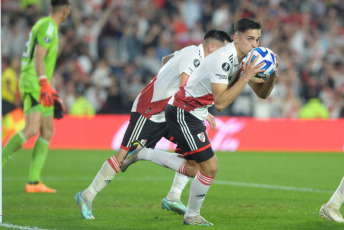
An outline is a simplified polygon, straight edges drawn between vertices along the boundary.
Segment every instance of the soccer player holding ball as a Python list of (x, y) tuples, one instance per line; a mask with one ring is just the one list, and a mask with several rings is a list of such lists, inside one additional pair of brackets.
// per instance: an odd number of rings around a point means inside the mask
[(54, 70), (58, 54), (58, 29), (60, 24), (65, 21), (70, 12), (71, 7), (69, 0), (51, 0), (51, 13), (48, 17), (44, 17), (37, 21), (29, 34), (22, 57), (21, 70), (21, 74), (19, 80), (19, 88), (24, 107), (25, 119), (25, 125), (24, 129), (18, 132), (11, 138), (3, 149), (2, 158), (2, 167), (19, 150), (26, 141), (41, 132), (35, 143), (33, 150), (33, 155), (29, 175), (28, 182), (25, 187), (25, 191), (29, 193), (54, 193), (57, 191), (48, 187), (41, 182), (40, 175), (46, 159), (48, 152), (49, 143), (54, 133), (53, 124), (54, 117), (60, 119), (63, 115), (63, 104), (50, 83)]
[[(117, 153), (104, 162), (102, 167), (90, 185), (84, 190), (75, 194), (75, 199), (80, 211), (82, 217), (86, 219), (94, 219), (92, 212), (92, 203), (98, 193), (111, 181), (120, 170), (120, 163), (128, 152), (130, 144), (133, 140), (139, 140), (141, 144), (150, 148), (154, 148), (158, 141), (163, 137), (174, 142), (174, 139), (167, 128), (165, 117), (165, 108), (169, 100), (185, 82), (189, 76), (209, 54), (222, 47), (232, 40), (226, 32), (217, 30), (211, 30), (205, 34), (203, 43), (198, 46), (189, 46), (181, 50), (174, 52), (173, 58), (169, 55), (170, 60), (162, 67), (154, 79), (141, 92), (136, 99), (131, 110), (130, 122), (125, 133), (120, 149)], [(170, 191), (167, 196), (163, 200), (161, 205), (163, 209), (176, 212), (180, 214), (184, 214), (186, 209), (180, 200), (181, 193), (187, 183), (189, 178), (177, 172)], [(213, 129), (215, 129), (215, 121), (212, 115), (208, 114), (207, 119)]]
[[(209, 55), (201, 64), (190, 76), (186, 83), (171, 99), (166, 107), (165, 114), (168, 129), (175, 138), (185, 158), (181, 158), (171, 153), (142, 147), (139, 142), (133, 142), (132, 147), (122, 163), (121, 170), (125, 171), (129, 165), (139, 160), (148, 160), (186, 175), (194, 178), (191, 184), (189, 199), (186, 212), (184, 216), (184, 224), (191, 225), (212, 225), (212, 223), (204, 219), (200, 214), (200, 210), (207, 193), (218, 171), (218, 162), (207, 135), (204, 121), (208, 114), (208, 108), (214, 104), (217, 111), (222, 111), (232, 103), (248, 83), (257, 96), (264, 99), (268, 97), (274, 86), (275, 80), (278, 75), (278, 61), (276, 55), (276, 68), (273, 73), (266, 81), (255, 77), (259, 73), (265, 71), (263, 67), (265, 63), (256, 63), (259, 58), (259, 54), (255, 59), (252, 54), (246, 65), (242, 65), (242, 62), (250, 50), (257, 48), (259, 45), (261, 34), (261, 25), (258, 21), (248, 18), (242, 18), (236, 23), (234, 31), (233, 42), (218, 50)], [(243, 74), (238, 73), (243, 66)]]

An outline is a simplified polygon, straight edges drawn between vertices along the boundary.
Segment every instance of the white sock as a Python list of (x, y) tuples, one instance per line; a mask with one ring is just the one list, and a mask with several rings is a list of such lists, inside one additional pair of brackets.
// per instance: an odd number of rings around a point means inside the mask
[(185, 175), (186, 175), (185, 168), (185, 159), (178, 156), (178, 154), (167, 152), (157, 150), (149, 148), (143, 148), (138, 154), (138, 158), (141, 160), (145, 160), (153, 162), (162, 166), (165, 167), (172, 169)]
[(189, 180), (189, 177), (186, 176), (177, 172), (175, 173), (175, 177), (171, 188), (167, 196), (166, 196), (168, 200), (180, 200), (182, 192)]
[(338, 210), (339, 210), (341, 206), (344, 202), (344, 177), (343, 177), (341, 182), (339, 186), (335, 192), (327, 203), (327, 206), (334, 208)]
[(93, 201), (98, 192), (100, 192), (107, 184), (111, 182), (115, 175), (119, 172), (120, 168), (120, 164), (115, 156), (112, 156), (105, 162), (104, 163), (94, 179), (87, 189), (86, 189), (82, 192), (82, 196), (89, 201)]
[(197, 174), (191, 183), (189, 199), (187, 208), (187, 212), (185, 213), (185, 217), (195, 216), (200, 214), (200, 209), (204, 201), (206, 195), (213, 181), (214, 177), (210, 177), (203, 174), (202, 174), (199, 170)]

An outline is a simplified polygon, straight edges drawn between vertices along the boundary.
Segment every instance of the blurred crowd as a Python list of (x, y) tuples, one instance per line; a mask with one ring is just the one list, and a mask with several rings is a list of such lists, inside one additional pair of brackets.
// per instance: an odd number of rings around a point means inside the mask
[[(162, 57), (189, 45), (202, 43), (205, 32), (214, 28), (225, 30), (232, 36), (234, 23), (242, 17), (253, 17), (260, 21), (263, 27), (261, 45), (269, 48), (279, 55), (279, 76), (271, 96), (266, 100), (259, 100), (248, 86), (229, 108), (221, 113), (211, 110), (216, 115), (250, 116), (262, 118), (296, 118), (302, 116), (302, 109), (313, 108), (313, 117), (335, 118), (344, 117), (344, 1), (336, 0), (311, 0), (299, 1), (277, 0), (135, 0), (71, 0), (72, 4), (71, 14), (67, 21), (61, 25), (59, 38), (60, 52), (54, 76), (53, 84), (65, 103), (70, 114), (129, 113), (134, 99), (156, 74), (161, 66)], [(1, 2), (1, 32), (2, 72), (10, 69), (20, 77), (20, 58), (29, 32), (33, 24), (41, 17), (49, 13), (49, 1), (41, 0), (6, 0)], [(316, 112), (318, 107), (323, 112)], [(17, 98), (14, 103), (18, 104)]]

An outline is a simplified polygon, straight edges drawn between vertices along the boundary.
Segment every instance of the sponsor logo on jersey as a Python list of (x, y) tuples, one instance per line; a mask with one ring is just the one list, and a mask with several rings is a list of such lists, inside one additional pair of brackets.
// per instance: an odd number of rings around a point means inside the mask
[(214, 75), (219, 78), (217, 79), (225, 79), (228, 77), (225, 75), (218, 74)]
[(52, 40), (48, 37), (45, 37), (44, 40), (45, 43), (49, 44), (51, 41)]
[(201, 142), (205, 142), (205, 137), (204, 132), (202, 132), (197, 135)]
[(226, 62), (222, 64), (222, 69), (227, 72), (228, 70), (229, 72), (230, 64)]
[(194, 61), (194, 66), (197, 67), (200, 65), (200, 60), (196, 59)]

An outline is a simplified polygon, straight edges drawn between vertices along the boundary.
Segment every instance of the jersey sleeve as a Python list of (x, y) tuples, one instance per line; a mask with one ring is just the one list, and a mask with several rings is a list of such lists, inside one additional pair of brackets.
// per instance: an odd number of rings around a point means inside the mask
[(228, 79), (231, 67), (232, 68), (233, 68), (233, 64), (229, 62), (225, 55), (212, 55), (209, 59), (205, 59), (205, 61), (207, 65), (208, 74), (210, 75), (210, 82), (213, 83), (228, 84)]
[(36, 39), (38, 44), (48, 49), (52, 43), (52, 41), (54, 38), (54, 26), (51, 22), (47, 21), (47, 22), (41, 24), (38, 29), (37, 32)]
[(190, 76), (193, 71), (199, 66), (200, 62), (200, 61), (199, 57), (195, 56), (193, 52), (189, 50), (185, 50), (180, 53), (182, 56), (180, 60), (180, 62), (178, 72), (179, 75), (183, 73), (185, 73)]

